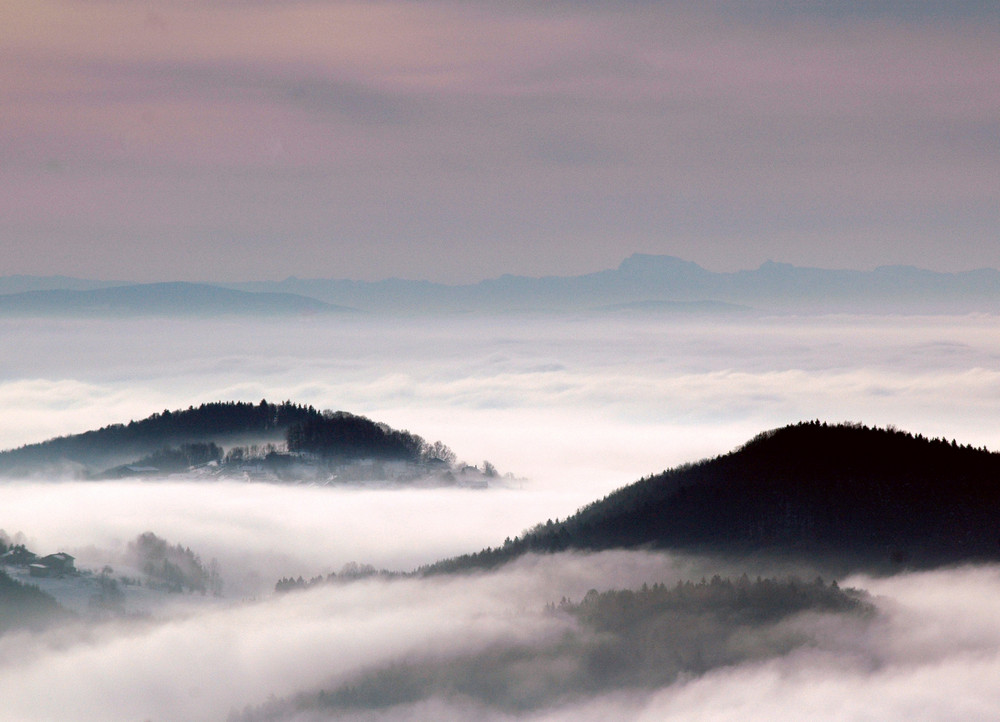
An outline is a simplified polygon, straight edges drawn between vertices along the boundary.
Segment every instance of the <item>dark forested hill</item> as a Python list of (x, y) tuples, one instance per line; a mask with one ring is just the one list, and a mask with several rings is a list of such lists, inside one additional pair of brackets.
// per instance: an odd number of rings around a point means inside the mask
[(209, 472), (211, 476), (251, 478), (263, 481), (307, 481), (321, 483), (336, 481), (389, 481), (400, 483), (437, 480), (438, 484), (481, 484), (496, 474), (491, 465), (481, 471), (473, 467), (453, 468), (455, 454), (442, 442), (429, 443), (419, 436), (348, 412), (321, 411), (287, 401), (277, 405), (263, 400), (258, 404), (239, 402), (217, 402), (175, 411), (166, 410), (142, 419), (0, 452), (0, 476), (29, 476), (105, 478), (156, 476), (193, 471)]
[(322, 416), (314, 407), (297, 405), (290, 402), (275, 404), (263, 400), (258, 404), (239, 402), (217, 402), (175, 411), (166, 410), (127, 424), (116, 424), (79, 434), (61, 437), (11, 450), (0, 452), (0, 474), (33, 473), (41, 469), (65, 466), (101, 471), (117, 464), (126, 463), (160, 452), (169, 445), (227, 441), (283, 442), (289, 427)]
[(925, 567), (976, 560), (1000, 560), (1000, 454), (893, 430), (808, 422), (763, 433), (732, 453), (642, 479), (584, 508), (564, 521), (548, 522), (498, 548), (435, 564), (428, 571), (494, 566), (525, 552), (646, 547), (743, 554), (769, 552), (855, 567), (886, 569), (904, 566)]

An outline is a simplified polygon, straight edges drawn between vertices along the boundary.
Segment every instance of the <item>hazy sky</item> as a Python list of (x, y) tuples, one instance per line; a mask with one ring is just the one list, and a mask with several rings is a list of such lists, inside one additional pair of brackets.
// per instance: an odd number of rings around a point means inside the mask
[(236, 280), (294, 275), (376, 279), (394, 275), (459, 283), (502, 274), (570, 274), (610, 267), (635, 251), (679, 255), (718, 271), (757, 266), (768, 258), (804, 265), (867, 268), (888, 262), (950, 270), (1000, 265), (1000, 7), (994, 2), (639, 2), (327, 1), (7, 0), (0, 11), (0, 274), (58, 274), (143, 280)]

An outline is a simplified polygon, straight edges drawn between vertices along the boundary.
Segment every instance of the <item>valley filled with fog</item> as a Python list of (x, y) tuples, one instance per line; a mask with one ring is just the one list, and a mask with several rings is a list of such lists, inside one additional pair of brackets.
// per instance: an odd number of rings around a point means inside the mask
[[(222, 594), (126, 595), (124, 616), (36, 633), (12, 632), (0, 637), (0, 696), (10, 720), (225, 720), (232, 711), (252, 719), (329, 719), (294, 696), (356, 683), (360, 674), (417, 663), (437, 669), (442, 690), (461, 661), (515, 647), (525, 659), (557, 659), (551, 650), (576, 622), (545, 606), (612, 589), (739, 575), (815, 578), (818, 569), (771, 564), (762, 558), (726, 559), (635, 551), (524, 557), (496, 572), (428, 578), (372, 578), (275, 595), (278, 578), (337, 574), (350, 562), (398, 572), (498, 544), (547, 519), (557, 519), (645, 475), (730, 451), (763, 430), (807, 419), (891, 426), (993, 450), (1000, 449), (1000, 341), (993, 316), (692, 316), (622, 311), (568, 315), (304, 316), (290, 319), (120, 320), (1, 319), (0, 448), (9, 448), (215, 400), (289, 401), (359, 414), (446, 444), (470, 466), (489, 461), (506, 477), (489, 488), (334, 488), (196, 479), (78, 481), (41, 477), (0, 481), (0, 528), (38, 553), (69, 552), (79, 568), (127, 570), (128, 543), (147, 531), (218, 564)], [(435, 692), (415, 701), (338, 712), (337, 719), (803, 719), (977, 719), (1000, 714), (1000, 570), (988, 566), (837, 580), (870, 593), (874, 617), (811, 613), (755, 628), (737, 661), (681, 675), (669, 685), (614, 689), (576, 689), (520, 710), (480, 697)]]

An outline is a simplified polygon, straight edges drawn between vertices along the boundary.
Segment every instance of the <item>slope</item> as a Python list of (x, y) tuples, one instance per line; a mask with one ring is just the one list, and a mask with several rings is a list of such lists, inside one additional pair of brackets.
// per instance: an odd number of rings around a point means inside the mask
[(884, 571), (903, 566), (924, 568), (971, 561), (1000, 560), (1000, 454), (890, 429), (808, 422), (766, 432), (729, 454), (648, 477), (613, 493), (561, 522), (549, 521), (498, 548), (438, 563), (425, 570), (435, 572), (495, 566), (524, 553), (644, 547), (742, 555), (759, 553), (780, 554), (812, 562)]

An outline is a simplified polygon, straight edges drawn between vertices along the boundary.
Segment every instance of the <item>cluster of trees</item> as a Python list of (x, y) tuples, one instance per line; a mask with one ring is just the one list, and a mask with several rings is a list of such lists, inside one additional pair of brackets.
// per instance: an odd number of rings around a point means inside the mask
[(113, 575), (113, 569), (109, 566), (104, 566), (101, 572), (95, 579), (96, 589), (89, 601), (89, 606), (92, 612), (102, 616), (121, 615), (125, 610), (125, 594), (118, 581)]
[(241, 446), (234, 446), (228, 449), (222, 461), (223, 465), (238, 465), (252, 461), (262, 460), (281, 453), (278, 446), (272, 442), (264, 445), (252, 444)]
[(564, 602), (557, 608), (552, 604), (549, 610), (567, 612), (595, 634), (580, 671), (588, 688), (658, 686), (672, 682), (681, 674), (702, 674), (714, 668), (785, 654), (804, 642), (795, 633), (778, 627), (779, 622), (803, 612), (853, 615), (862, 622), (874, 615), (875, 608), (861, 591), (841, 589), (835, 582), (828, 585), (821, 579), (806, 583), (794, 577), (751, 580), (745, 575), (735, 580), (714, 576), (711, 581), (679, 582), (673, 588), (659, 583), (636, 590), (617, 590), (600, 593), (593, 589), (578, 603)]
[(716, 668), (780, 656), (813, 642), (801, 627), (784, 627), (781, 623), (802, 612), (835, 615), (844, 624), (866, 625), (875, 609), (861, 592), (843, 589), (819, 579), (808, 583), (795, 578), (751, 580), (745, 576), (735, 580), (716, 577), (709, 581), (646, 585), (637, 590), (590, 591), (578, 604), (567, 600), (546, 606), (549, 613), (569, 617), (564, 634), (530, 643), (492, 646), (482, 652), (409, 659), (362, 672), (354, 679), (333, 689), (306, 692), (284, 699), (273, 698), (262, 706), (231, 713), (230, 722), (274, 722), (302, 717), (334, 719), (362, 711), (383, 710), (390, 706), (414, 704), (432, 698), (461, 697), (513, 717), (582, 695), (606, 693), (617, 690), (660, 688), (684, 676), (703, 674)]
[(126, 554), (129, 562), (145, 574), (153, 586), (177, 593), (185, 591), (221, 595), (223, 584), (217, 562), (213, 559), (206, 568), (199, 556), (186, 547), (179, 544), (172, 546), (152, 532), (145, 532), (128, 544)]
[(211, 402), (172, 412), (168, 410), (153, 414), (140, 422), (132, 421), (125, 425), (114, 425), (93, 433), (117, 433), (126, 436), (146, 436), (160, 439), (166, 436), (189, 435), (199, 437), (232, 434), (262, 434), (273, 431), (280, 432), (293, 424), (318, 415), (318, 411), (311, 406), (296, 404), (288, 400), (277, 404), (262, 399), (259, 403), (239, 402)]
[(440, 461), (450, 465), (455, 461), (455, 454), (439, 441), (429, 445), (419, 436), (404, 430), (396, 430), (383, 423), (373, 421), (365, 417), (342, 411), (333, 412), (325, 411), (320, 415), (289, 427), (286, 436), (288, 452), (308, 452), (328, 459), (345, 460), (366, 458), (403, 461), (411, 463)]
[(373, 577), (389, 578), (400, 576), (399, 573), (389, 571), (384, 569), (380, 570), (369, 564), (360, 564), (356, 562), (349, 562), (342, 567), (340, 571), (336, 573), (332, 572), (325, 576), (318, 575), (307, 580), (300, 575), (296, 578), (288, 577), (281, 578), (275, 585), (275, 592), (280, 593), (306, 589), (326, 584), (350, 581)]
[(5, 561), (9, 564), (19, 566), (26, 566), (35, 562), (38, 558), (35, 553), (27, 549), (24, 544), (15, 544), (5, 548), (0, 548), (0, 554), (6, 554)]
[(0, 555), (6, 555), (4, 561), (9, 564), (21, 566), (25, 566), (33, 562), (37, 559), (37, 555), (26, 548), (24, 541), (24, 535), (20, 532), (16, 533), (12, 539), (3, 529), (0, 529)]
[(290, 577), (283, 577), (275, 583), (275, 593), (284, 593), (297, 590), (302, 590), (325, 584), (332, 581), (333, 573), (325, 577), (318, 575), (307, 580), (305, 580), (301, 575), (296, 578)]
[(550, 612), (562, 611), (573, 615), (596, 630), (621, 630), (642, 620), (667, 614), (680, 615), (709, 613), (740, 623), (758, 623), (773, 622), (802, 611), (872, 613), (874, 608), (862, 592), (852, 589), (842, 589), (835, 580), (828, 584), (820, 576), (808, 583), (793, 575), (783, 579), (757, 577), (754, 582), (745, 574), (735, 580), (715, 575), (710, 581), (702, 578), (700, 582), (678, 581), (674, 587), (663, 584), (643, 585), (639, 590), (612, 590), (601, 593), (591, 589), (578, 604), (563, 598), (559, 604), (551, 603), (547, 607)]

